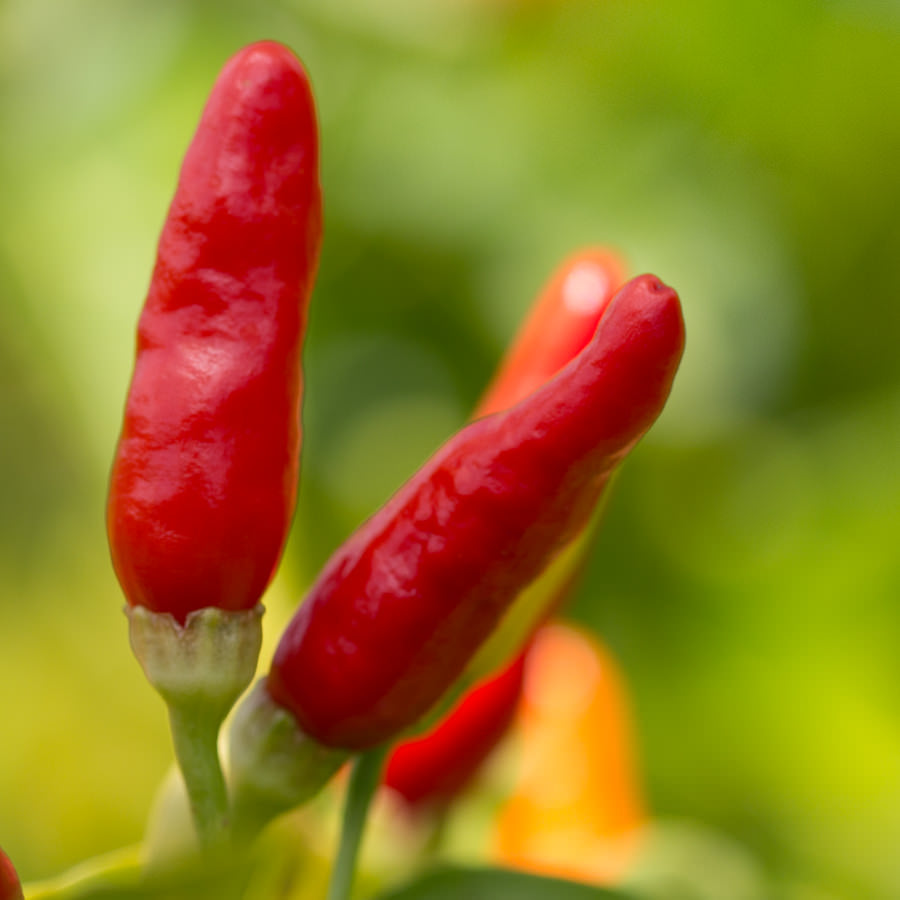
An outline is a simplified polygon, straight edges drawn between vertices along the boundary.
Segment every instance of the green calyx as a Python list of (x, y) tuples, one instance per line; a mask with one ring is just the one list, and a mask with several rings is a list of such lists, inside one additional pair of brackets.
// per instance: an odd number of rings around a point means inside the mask
[(169, 614), (154, 612), (141, 607), (128, 607), (131, 646), (149, 681), (167, 703), (175, 753), (183, 776), (200, 847), (207, 852), (226, 847), (232, 836), (231, 811), (217, 748), (218, 730), (232, 706), (251, 681), (256, 667), (261, 644), (263, 607), (259, 605), (248, 611), (229, 611), (207, 608), (190, 613), (182, 626)]
[(261, 679), (238, 707), (229, 728), (230, 783), (232, 788), (235, 832), (250, 836), (260, 830), (274, 817), (312, 798), (350, 756), (349, 751), (323, 746), (302, 731), (292, 714), (274, 701), (266, 690), (265, 679)]
[(220, 722), (253, 679), (261, 646), (263, 606), (259, 604), (247, 611), (229, 611), (207, 608), (191, 612), (182, 626), (171, 614), (154, 612), (142, 607), (129, 607), (125, 610), (129, 620), (131, 646), (149, 681), (169, 705), (200, 707), (210, 716), (219, 715)]

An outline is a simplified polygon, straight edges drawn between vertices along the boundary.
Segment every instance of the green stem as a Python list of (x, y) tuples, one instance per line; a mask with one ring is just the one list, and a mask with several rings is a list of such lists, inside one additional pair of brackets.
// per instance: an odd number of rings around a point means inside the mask
[(229, 815), (227, 791), (218, 753), (218, 733), (221, 722), (220, 716), (207, 714), (198, 706), (169, 703), (169, 713), (175, 753), (184, 781), (200, 846), (205, 852), (224, 847), (229, 839)]
[(381, 773), (388, 747), (380, 747), (359, 756), (354, 763), (346, 797), (338, 855), (332, 873), (327, 900), (349, 900), (359, 851), (370, 804), (380, 781)]
[(123, 889), (135, 885), (139, 880), (141, 873), (140, 846), (132, 846), (86, 861), (62, 875), (52, 879), (23, 886), (26, 900), (72, 900), (95, 891), (107, 891), (111, 897), (113, 889)]

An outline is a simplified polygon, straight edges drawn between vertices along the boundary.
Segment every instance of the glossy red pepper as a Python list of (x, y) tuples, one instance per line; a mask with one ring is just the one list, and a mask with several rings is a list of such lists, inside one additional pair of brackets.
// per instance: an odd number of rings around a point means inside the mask
[(0, 900), (22, 900), (23, 894), (19, 879), (11, 861), (0, 847)]
[[(599, 247), (575, 253), (558, 268), (532, 307), (475, 413), (475, 417), (488, 415), (517, 403), (581, 352), (592, 337), (607, 306), (624, 279), (624, 266), (614, 254)], [(468, 692), (443, 719), (426, 734), (398, 745), (391, 753), (384, 774), (384, 784), (403, 798), (409, 808), (425, 809), (443, 806), (467, 785), (508, 729), (519, 701), (525, 654), (524, 650)], [(564, 602), (574, 579), (569, 579), (548, 606), (555, 607)]]
[(112, 475), (108, 508), (108, 530), (114, 565), (129, 604), (172, 615), (180, 622), (197, 609), (245, 610), (254, 607), (275, 571), (294, 511), (300, 446), (301, 350), (308, 301), (317, 268), (321, 231), (317, 127), (310, 85), (301, 64), (285, 46), (266, 41), (245, 48), (230, 60), (217, 80), (183, 164), (178, 185), (162, 234), (150, 289), (138, 327), (137, 359)]
[(266, 683), (270, 698), (293, 714), (301, 730), (323, 745), (358, 750), (380, 744), (417, 722), (445, 693), (521, 591), (583, 527), (613, 470), (658, 416), (667, 397), (683, 350), (683, 326), (677, 294), (653, 276), (641, 276), (626, 284), (609, 305), (589, 346), (552, 379), (515, 407), (471, 424), (440, 449), (402, 489), (334, 554), (282, 636)]

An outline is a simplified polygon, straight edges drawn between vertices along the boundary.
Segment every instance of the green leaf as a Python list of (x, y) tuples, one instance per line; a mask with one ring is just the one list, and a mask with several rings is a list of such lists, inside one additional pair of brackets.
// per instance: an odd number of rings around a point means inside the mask
[(381, 895), (377, 900), (487, 900), (605, 900), (637, 900), (637, 895), (553, 878), (540, 877), (499, 869), (478, 869), (442, 868), (427, 873), (397, 890)]

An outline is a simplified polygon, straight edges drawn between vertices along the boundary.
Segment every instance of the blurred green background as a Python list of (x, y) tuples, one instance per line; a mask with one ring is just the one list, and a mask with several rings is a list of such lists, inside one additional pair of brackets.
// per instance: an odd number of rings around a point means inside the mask
[(333, 547), (464, 421), (521, 315), (556, 263), (579, 245), (604, 242), (622, 250), (635, 272), (652, 271), (680, 290), (689, 344), (669, 407), (620, 477), (575, 613), (602, 633), (630, 674), (651, 806), (660, 817), (700, 820), (745, 846), (769, 877), (795, 899), (900, 897), (900, 353), (900, 5), (890, 0), (784, 0), (777, 4), (699, 0), (507, 0), (232, 0), (5, 0), (0, 6), (0, 622), (0, 841), (27, 879), (48, 876), (86, 857), (139, 839), (148, 805), (171, 756), (164, 712), (131, 658), (103, 529), (105, 485), (131, 366), (134, 328), (178, 167), (208, 89), (225, 59), (246, 42), (271, 37), (293, 46), (310, 70), (321, 117), (326, 235), (307, 341), (303, 487), (287, 562), (268, 603), (285, 615)]

